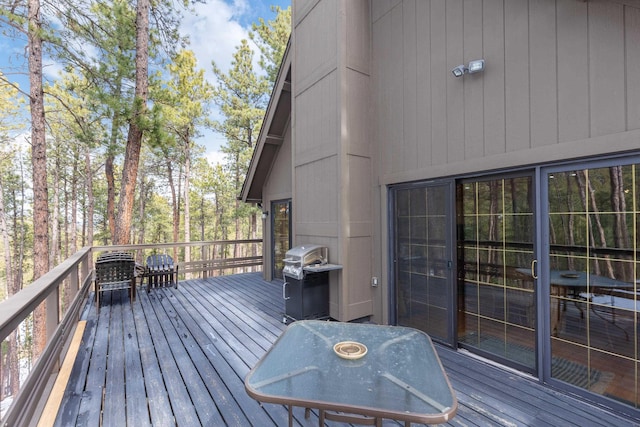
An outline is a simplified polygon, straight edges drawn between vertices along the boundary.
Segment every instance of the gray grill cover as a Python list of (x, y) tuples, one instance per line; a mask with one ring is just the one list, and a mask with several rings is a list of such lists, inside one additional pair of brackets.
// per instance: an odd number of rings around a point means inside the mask
[(304, 276), (304, 267), (311, 265), (320, 265), (327, 264), (328, 258), (328, 251), (327, 247), (311, 244), (304, 244), (292, 248), (286, 252), (284, 262), (283, 274), (301, 280)]

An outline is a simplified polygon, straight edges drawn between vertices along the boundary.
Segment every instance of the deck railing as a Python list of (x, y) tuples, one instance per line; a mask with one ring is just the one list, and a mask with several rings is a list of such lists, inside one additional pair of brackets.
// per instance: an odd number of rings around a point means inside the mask
[[(149, 254), (166, 253), (172, 256), (179, 267), (179, 279), (192, 278), (205, 278), (209, 276), (262, 270), (262, 239), (247, 240), (236, 240), (178, 243), (85, 247), (7, 300), (0, 302), (0, 357), (8, 357), (8, 349), (22, 355), (18, 376), (26, 378), (20, 384), (20, 390), (16, 395), (0, 401), (3, 408), (7, 406), (7, 401), (13, 401), (6, 412), (0, 417), (2, 426), (36, 425), (50, 392), (87, 298), (92, 289), (94, 262), (99, 253), (110, 251), (124, 251), (132, 253), (141, 267)], [(30, 336), (35, 312), (41, 307), (44, 311), (46, 343), (37, 360), (31, 360), (31, 349), (19, 348), (17, 336)], [(16, 373), (1, 372), (4, 364), (0, 363), (0, 378)], [(4, 382), (0, 380), (0, 386), (4, 387)], [(6, 394), (0, 391), (0, 398)]]

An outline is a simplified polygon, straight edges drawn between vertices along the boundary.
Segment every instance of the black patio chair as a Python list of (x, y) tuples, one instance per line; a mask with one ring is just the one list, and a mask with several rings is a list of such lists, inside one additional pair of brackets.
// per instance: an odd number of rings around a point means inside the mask
[(95, 266), (94, 277), (96, 306), (99, 311), (100, 307), (100, 296), (102, 292), (114, 290), (129, 289), (130, 302), (132, 303), (135, 299), (135, 289), (136, 291), (135, 281), (136, 277), (135, 272), (135, 262), (132, 255), (128, 253), (118, 252), (101, 254), (96, 261)]
[(146, 262), (147, 290), (148, 293), (151, 288), (160, 287), (173, 286), (177, 289), (177, 282), (178, 266), (174, 264), (172, 257), (166, 254), (156, 254), (148, 256)]

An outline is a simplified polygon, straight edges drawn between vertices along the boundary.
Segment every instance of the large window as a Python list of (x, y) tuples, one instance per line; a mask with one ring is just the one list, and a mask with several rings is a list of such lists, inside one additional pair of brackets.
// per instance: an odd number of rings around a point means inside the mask
[[(640, 408), (640, 305), (638, 299), (640, 283), (640, 162), (635, 157), (567, 165), (545, 166), (532, 171), (457, 180), (455, 186), (455, 204), (449, 203), (453, 186), (435, 183), (398, 186), (392, 190), (395, 311), (397, 323), (419, 328), (446, 342), (455, 342), (473, 352), (536, 375), (541, 379), (580, 394), (594, 393), (607, 398), (606, 404)], [(451, 251), (456, 253), (456, 276), (449, 272)]]
[(272, 218), (272, 231), (273, 245), (272, 249), (273, 271), (273, 277), (281, 279), (283, 278), (282, 272), (284, 267), (284, 260), (286, 253), (291, 247), (291, 200), (277, 201), (271, 203)]
[(637, 407), (639, 403), (639, 359), (640, 345), (638, 327), (638, 270), (640, 235), (640, 164), (623, 165), (615, 164), (610, 166), (570, 170), (557, 170), (545, 173), (548, 195), (548, 241), (549, 257), (544, 279), (549, 282), (549, 324), (551, 363), (550, 377)]
[(411, 186), (394, 190), (394, 257), (395, 261), (396, 318), (399, 325), (415, 327), (424, 331), (440, 341), (449, 343), (453, 341), (451, 319), (452, 294), (451, 279), (452, 251), (450, 202), (451, 184), (447, 182)]
[(527, 371), (536, 371), (536, 297), (531, 272), (534, 255), (534, 196), (533, 176), (523, 176), (461, 181), (457, 186), (458, 250), (458, 340), (460, 344)]

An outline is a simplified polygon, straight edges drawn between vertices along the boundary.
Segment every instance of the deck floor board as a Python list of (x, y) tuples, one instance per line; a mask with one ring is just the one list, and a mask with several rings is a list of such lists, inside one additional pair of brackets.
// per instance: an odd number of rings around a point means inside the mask
[[(111, 304), (114, 308), (110, 310), (111, 315), (109, 325), (109, 334), (107, 354), (106, 384), (105, 389), (105, 406), (116, 408), (125, 408), (125, 374), (126, 370), (121, 368), (125, 366), (124, 353), (124, 337), (131, 333), (130, 329), (133, 325), (125, 325), (122, 318), (123, 304), (128, 302), (122, 300), (122, 292), (112, 293), (112, 300)], [(120, 426), (126, 424), (126, 412), (122, 410), (116, 411), (107, 411), (103, 413), (103, 425), (108, 426)]]
[[(286, 426), (288, 418), (287, 408), (281, 405), (261, 404), (248, 396), (244, 388), (244, 377), (287, 326), (282, 323), (284, 307), (280, 283), (262, 281), (259, 274), (243, 274), (208, 279), (181, 281), (178, 288), (157, 288), (147, 294), (141, 287), (136, 301), (130, 305), (126, 291), (106, 293), (98, 316), (91, 294), (82, 318), (88, 322), (81, 347), (55, 425), (202, 426)], [(437, 345), (438, 352), (459, 400), (458, 414), (446, 425), (455, 426), (502, 426), (605, 425), (628, 426), (638, 425), (631, 420), (540, 384), (535, 380), (501, 368), (464, 353)], [(318, 426), (318, 413), (313, 410), (310, 419), (304, 419), (304, 408), (294, 408), (294, 424), (298, 426)], [(383, 426), (399, 426), (395, 421), (385, 420)], [(327, 422), (330, 427), (346, 425), (341, 423)]]
[(190, 396), (188, 386), (189, 384), (185, 382), (184, 378), (188, 376), (185, 372), (185, 364), (190, 363), (190, 360), (184, 360), (176, 361), (176, 355), (181, 356), (181, 349), (172, 347), (169, 342), (172, 336), (166, 337), (161, 324), (167, 321), (162, 315), (158, 316), (159, 309), (156, 305), (151, 303), (152, 298), (149, 298), (141, 292), (140, 300), (144, 309), (148, 327), (149, 327), (160, 368), (163, 381), (169, 396), (170, 405), (177, 424), (186, 426), (197, 425), (199, 422), (195, 406)]
[(138, 338), (138, 330), (135, 325), (134, 314), (133, 310), (122, 309), (122, 322), (127, 332), (124, 336), (124, 346), (125, 376), (126, 419), (134, 419), (139, 420), (139, 426), (145, 426), (150, 424), (149, 414), (147, 403), (143, 371), (141, 358), (139, 353), (140, 345)]
[[(143, 371), (147, 403), (151, 425), (164, 427), (175, 425), (174, 417), (172, 412), (168, 393), (165, 387), (161, 369), (156, 351), (154, 347), (150, 329), (148, 328), (144, 310), (136, 308), (133, 312), (139, 346), (139, 352)], [(138, 299), (143, 299), (140, 291)]]

